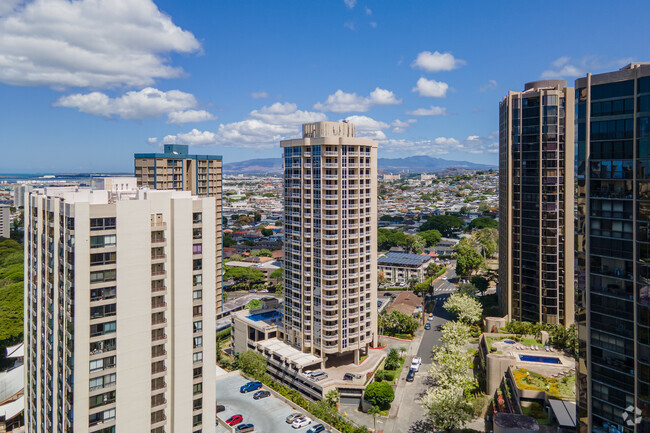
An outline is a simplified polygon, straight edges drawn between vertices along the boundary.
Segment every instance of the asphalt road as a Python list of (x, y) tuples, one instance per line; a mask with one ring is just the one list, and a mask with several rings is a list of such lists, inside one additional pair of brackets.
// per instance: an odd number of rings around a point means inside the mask
[[(449, 280), (454, 281), (456, 277), (455, 270), (451, 269), (446, 272), (447, 280), (441, 280), (434, 285), (434, 296), (427, 303), (425, 310), (427, 315), (433, 311), (433, 321), (426, 321), (431, 324), (431, 330), (425, 330), (420, 345), (418, 349), (417, 356), (421, 357), (423, 362), (423, 367), (428, 368), (431, 363), (431, 352), (433, 347), (440, 344), (439, 339), (441, 335), (440, 329), (444, 323), (454, 318), (442, 306), (450, 293), (456, 290), (456, 286)], [(436, 292), (444, 291), (446, 293), (436, 294)]]

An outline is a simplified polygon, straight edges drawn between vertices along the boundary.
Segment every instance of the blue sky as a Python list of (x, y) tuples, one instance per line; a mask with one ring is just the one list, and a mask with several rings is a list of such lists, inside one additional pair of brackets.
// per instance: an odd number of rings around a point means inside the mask
[(0, 172), (132, 171), (132, 153), (156, 151), (165, 142), (188, 143), (194, 153), (222, 154), (225, 162), (280, 155), (279, 139), (297, 137), (301, 122), (348, 119), (357, 125), (358, 134), (378, 138), (382, 157), (421, 155), (497, 164), (498, 103), (508, 90), (521, 90), (525, 82), (543, 78), (562, 78), (572, 83), (577, 76), (616, 69), (631, 61), (650, 61), (649, 1), (565, 1), (391, 1), (335, 0), (319, 1), (217, 0), (213, 1), (131, 0), (3, 0), (0, 5), (0, 128)]

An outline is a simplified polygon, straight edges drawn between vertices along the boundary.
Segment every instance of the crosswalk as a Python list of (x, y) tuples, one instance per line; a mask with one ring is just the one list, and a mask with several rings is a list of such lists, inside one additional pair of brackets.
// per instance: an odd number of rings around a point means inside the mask
[(446, 285), (448, 286), (438, 287), (440, 288), (435, 288), (434, 293), (437, 294), (441, 294), (452, 293), (456, 291), (456, 287), (454, 286), (450, 286)]

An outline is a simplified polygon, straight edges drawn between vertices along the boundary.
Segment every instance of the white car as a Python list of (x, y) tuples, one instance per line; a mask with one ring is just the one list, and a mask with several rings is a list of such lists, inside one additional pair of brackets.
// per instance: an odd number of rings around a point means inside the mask
[(293, 422), (292, 425), (292, 426), (294, 429), (298, 429), (306, 426), (312, 423), (310, 419), (305, 417), (306, 418), (298, 419), (299, 420)]
[(447, 280), (448, 279), (447, 276), (442, 276), (442, 280)]
[(416, 372), (419, 371), (420, 366), (422, 363), (422, 361), (420, 357), (414, 357), (412, 360), (411, 366), (410, 369)]

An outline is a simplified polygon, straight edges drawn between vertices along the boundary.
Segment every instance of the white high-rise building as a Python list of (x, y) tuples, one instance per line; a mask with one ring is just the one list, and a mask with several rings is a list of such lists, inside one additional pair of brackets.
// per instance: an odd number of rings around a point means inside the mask
[(215, 198), (193, 198), (189, 192), (137, 190), (128, 181), (124, 190), (113, 184), (110, 190), (63, 191), (49, 188), (31, 193), (25, 208), (25, 423), (28, 432), (82, 432), (115, 433), (140, 432), (209, 432), (215, 429), (215, 282)]
[(280, 145), (284, 150), (284, 218), (285, 240), (284, 268), (285, 288), (284, 335), (286, 342), (308, 353), (314, 354), (326, 361), (327, 357), (354, 353), (355, 362), (359, 362), (360, 354), (377, 341), (377, 320), (376, 305), (377, 275), (376, 239), (377, 227), (377, 143), (371, 139), (355, 137), (354, 125), (348, 123), (321, 122), (303, 125), (303, 139), (283, 140)]
[(6, 205), (0, 205), (0, 238), (10, 238), (10, 206)]

